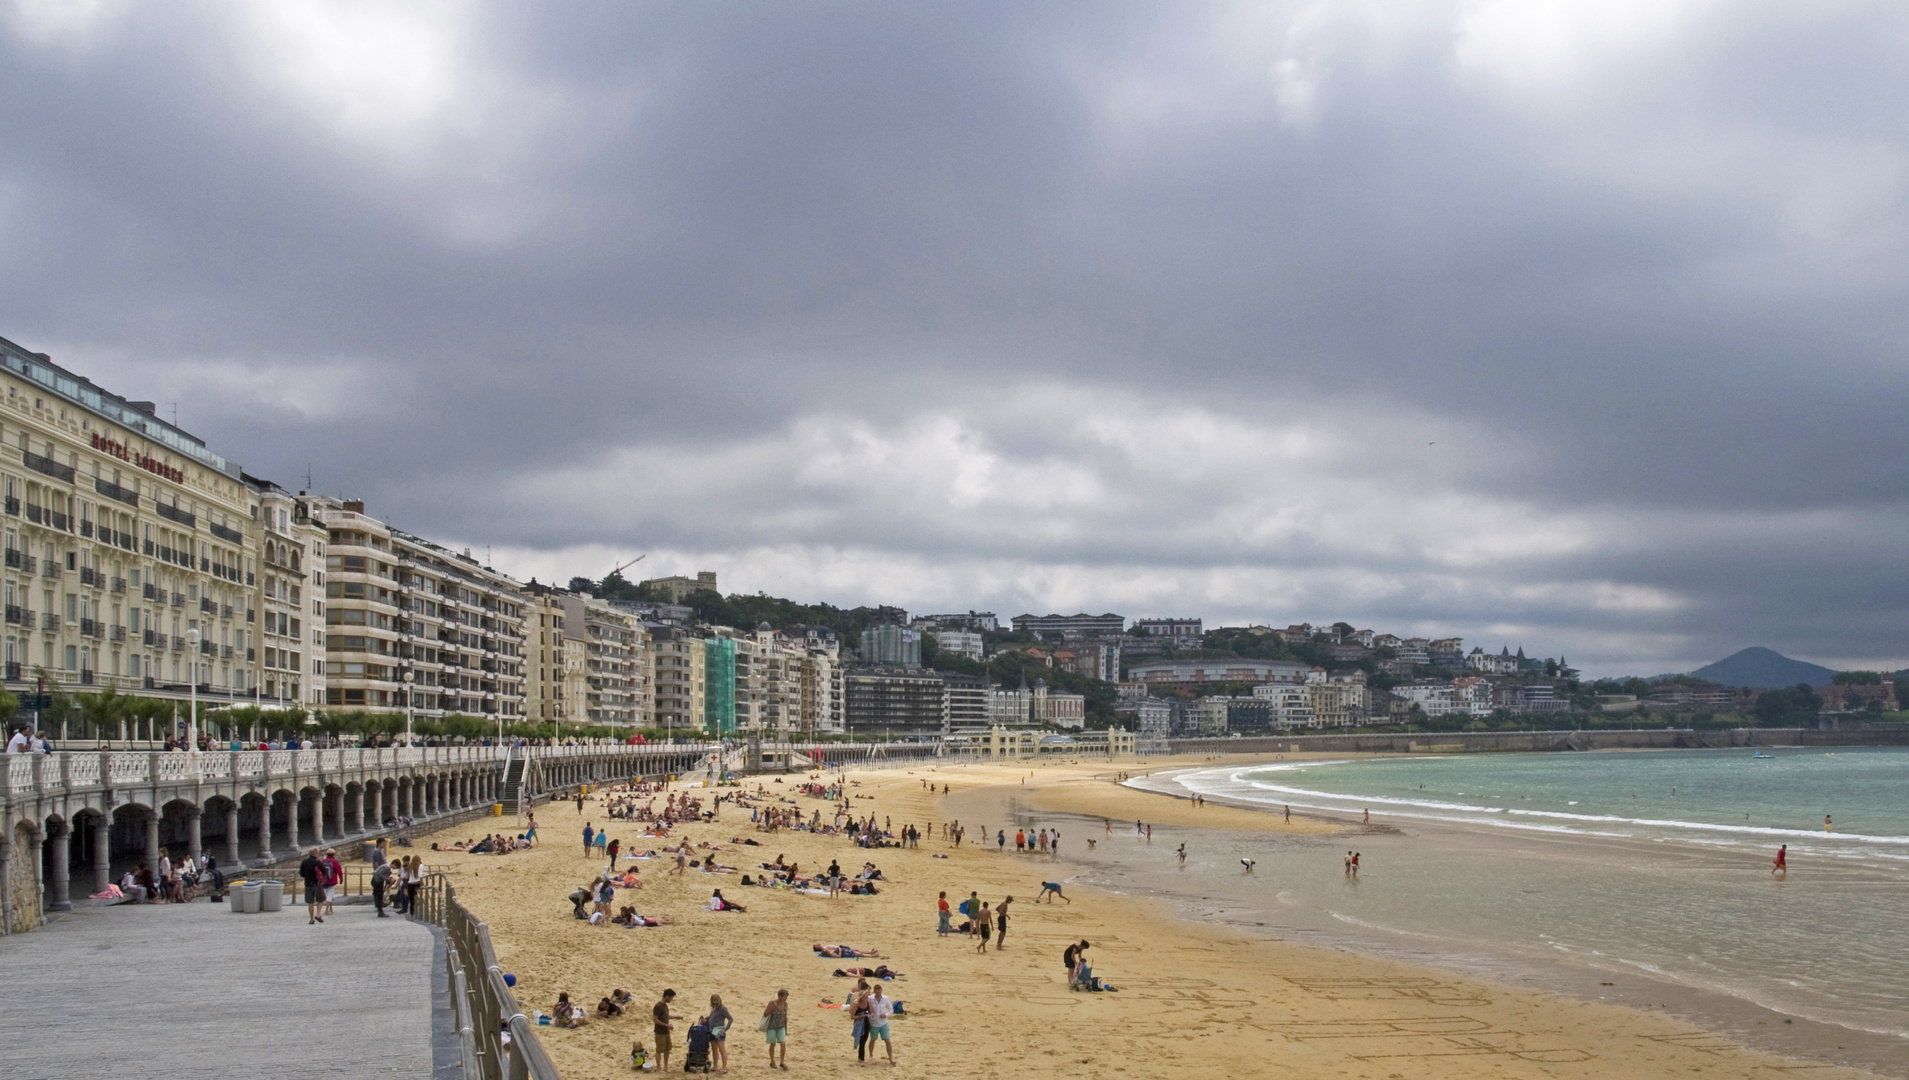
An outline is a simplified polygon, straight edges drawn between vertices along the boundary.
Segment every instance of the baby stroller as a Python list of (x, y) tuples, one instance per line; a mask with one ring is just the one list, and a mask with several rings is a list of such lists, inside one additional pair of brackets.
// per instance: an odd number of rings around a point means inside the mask
[(699, 1022), (689, 1027), (687, 1035), (687, 1047), (684, 1063), (684, 1072), (701, 1072), (707, 1074), (710, 1070), (710, 1055), (711, 1035), (708, 1023)]

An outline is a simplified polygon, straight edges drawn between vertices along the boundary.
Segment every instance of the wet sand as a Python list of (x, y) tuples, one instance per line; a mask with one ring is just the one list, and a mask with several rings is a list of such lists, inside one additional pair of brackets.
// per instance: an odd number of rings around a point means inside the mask
[[(1131, 824), (1135, 817), (1165, 825), (1288, 830), (1284, 822), (1256, 812), (1187, 803), (1114, 786), (1112, 767), (1100, 762), (1027, 768), (973, 765), (853, 771), (856, 810), (927, 828), (963, 815), (972, 841), (958, 850), (937, 837), (912, 850), (865, 851), (838, 837), (751, 831), (747, 813), (725, 806), (721, 822), (678, 829), (693, 840), (753, 837), (763, 845), (722, 852), (721, 861), (749, 870), (780, 853), (810, 869), (874, 861), (892, 880), (881, 896), (829, 898), (740, 886), (740, 875), (664, 876), (665, 861), (637, 862), (645, 889), (619, 892), (618, 903), (674, 918), (673, 926), (638, 930), (592, 927), (572, 919), (566, 895), (600, 869), (580, 848), (583, 820), (605, 824), (601, 809), (558, 803), (537, 810), (541, 847), (501, 858), (423, 851), (431, 867), (451, 874), (461, 899), (488, 923), (503, 968), (517, 975), (522, 1004), (547, 1010), (560, 990), (587, 1004), (621, 986), (637, 995), (633, 1015), (574, 1030), (542, 1028), (545, 1043), (566, 1079), (627, 1076), (631, 1039), (651, 1040), (648, 1008), (666, 986), (677, 990), (677, 1012), (692, 1019), (719, 992), (738, 1018), (730, 1042), (731, 1071), (757, 1074), (768, 1068), (755, 1020), (779, 987), (791, 990), (790, 1072), (831, 1075), (856, 1067), (846, 1014), (817, 1006), (842, 1001), (853, 982), (828, 974), (846, 961), (815, 958), (814, 941), (873, 947), (906, 977), (886, 985), (909, 1013), (892, 1024), (900, 1074), (992, 1078), (1017, 1067), (1063, 1078), (1272, 1075), (1321, 1078), (1542, 1077), (1777, 1076), (1805, 1063), (1746, 1048), (1674, 1018), (1269, 937), (1253, 928), (1180, 918), (1180, 905), (1068, 884), (1069, 904), (1034, 904), (1041, 881), (1073, 876), (1072, 860), (1022, 856), (978, 844), (980, 827), (1005, 827), (1008, 802)], [(973, 889), (992, 902), (1014, 895), (1007, 948), (977, 955), (970, 940), (936, 935), (934, 907), (940, 889), (956, 901)], [(1060, 951), (1079, 938), (1091, 940), (1095, 971), (1120, 991), (1088, 995), (1067, 991)], [(750, 908), (745, 914), (701, 911), (713, 886)], [(1063, 852), (1081, 851), (1092, 829), (1063, 827)], [(621, 823), (610, 830), (628, 846), (657, 846)], [(1342, 826), (1294, 817), (1295, 836)], [(1811, 1074), (1849, 1079), (1871, 1073), (1817, 1066)], [(446, 841), (475, 834), (483, 822), (430, 839)], [(802, 797), (806, 813), (828, 804)]]

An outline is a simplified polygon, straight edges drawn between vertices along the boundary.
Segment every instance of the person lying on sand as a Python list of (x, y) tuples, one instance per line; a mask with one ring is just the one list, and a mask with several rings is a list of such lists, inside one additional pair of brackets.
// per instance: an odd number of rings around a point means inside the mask
[(868, 967), (852, 967), (836, 969), (832, 974), (836, 977), (865, 977), (885, 979), (901, 978), (903, 974), (884, 965), (872, 968)]
[(818, 942), (811, 945), (814, 952), (819, 955), (834, 958), (879, 958), (879, 951), (874, 949), (858, 949), (854, 947), (845, 945), (832, 945), (826, 946)]
[(608, 997), (602, 997), (596, 1009), (597, 1016), (605, 1018), (623, 1015), (624, 1009)]

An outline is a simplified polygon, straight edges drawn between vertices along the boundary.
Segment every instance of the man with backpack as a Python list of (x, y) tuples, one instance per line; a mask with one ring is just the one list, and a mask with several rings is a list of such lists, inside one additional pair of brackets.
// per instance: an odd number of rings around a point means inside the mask
[(324, 899), (322, 886), (323, 866), (318, 848), (312, 848), (299, 866), (299, 874), (303, 883), (305, 903), (308, 909), (308, 925), (322, 923), (323, 919), (319, 912)]
[(391, 877), (391, 865), (387, 862), (380, 862), (375, 868), (371, 876), (372, 891), (377, 917), (383, 918), (388, 916), (385, 910), (386, 902), (386, 893)]

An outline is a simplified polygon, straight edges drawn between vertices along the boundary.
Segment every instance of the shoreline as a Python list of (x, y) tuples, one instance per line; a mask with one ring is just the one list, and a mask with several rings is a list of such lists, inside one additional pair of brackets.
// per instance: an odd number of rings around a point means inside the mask
[[(571, 834), (602, 811), (559, 802), (538, 809), (539, 848), (499, 858), (430, 852), (426, 837), (417, 852), (454, 878), (460, 899), (488, 923), (503, 969), (515, 974), (524, 1011), (547, 1008), (559, 990), (589, 1002), (619, 985), (637, 994), (638, 1014), (573, 1030), (540, 1027), (540, 1036), (567, 1080), (628, 1075), (629, 1042), (648, 1036), (647, 1006), (666, 985), (686, 1013), (718, 991), (739, 1019), (730, 1043), (731, 1070), (757, 1073), (766, 1066), (753, 1018), (778, 987), (792, 990), (790, 1069), (832, 1073), (855, 1067), (846, 1018), (816, 1002), (841, 999), (853, 981), (828, 977), (843, 962), (814, 959), (808, 945), (815, 940), (879, 947), (885, 962), (907, 974), (888, 988), (911, 1014), (894, 1024), (899, 1073), (986, 1078), (1029, 1064), (1064, 1080), (1178, 1075), (1193, 1067), (1249, 1076), (1276, 1060), (1283, 1074), (1305, 1077), (1657, 1077), (1669, 1066), (1751, 1075), (1797, 1067), (1796, 1061), (1727, 1043), (1671, 1018), (1343, 950), (1283, 940), (1215, 920), (1188, 921), (1173, 901), (1068, 884), (1069, 904), (1034, 904), (1040, 880), (1072, 878), (1086, 835), (1063, 824), (1065, 857), (1013, 856), (976, 843), (979, 826), (1005, 827), (1006, 814), (965, 810), (1053, 789), (1069, 800), (1110, 769), (1104, 763), (1023, 767), (923, 763), (854, 772), (857, 810), (925, 827), (959, 817), (974, 831), (959, 850), (925, 835), (918, 850), (863, 851), (834, 836), (751, 833), (747, 817), (726, 805), (719, 823), (679, 830), (693, 838), (753, 837), (763, 845), (722, 852), (724, 863), (750, 869), (780, 852), (812, 869), (838, 857), (846, 869), (873, 860), (891, 881), (881, 896), (827, 898), (740, 886), (740, 875), (666, 877), (662, 862), (638, 863), (647, 887), (617, 898), (675, 923), (645, 931), (590, 927), (571, 919), (564, 895), (597, 869)], [(969, 940), (934, 934), (934, 897), (942, 889), (955, 901), (973, 890), (992, 901), (1015, 895), (1008, 948), (977, 955)], [(1084, 937), (1094, 942), (1096, 972), (1121, 991), (1092, 995), (1066, 991), (1059, 958), (1063, 944)], [(712, 884), (750, 909), (740, 914), (701, 911)], [(790, 790), (809, 774), (750, 778), (747, 789)], [(1296, 822), (1289, 839), (1321, 835), (1321, 824)], [(1196, 758), (1143, 765), (1144, 770), (1205, 763)], [(1855, 1080), (1871, 1073), (1829, 1067), (1830, 1075)], [(450, 832), (460, 839), (485, 827), (477, 821)], [(796, 799), (805, 814), (828, 803)], [(613, 836), (635, 832), (615, 822)]]
[[(1646, 970), (1625, 960), (1559, 954), (1539, 956), (1510, 947), (1439, 937), (1429, 946), (1424, 935), (1396, 928), (1345, 923), (1329, 927), (1307, 927), (1323, 944), (1488, 979), (1512, 979), (1584, 1001), (1606, 1001), (1628, 1007), (1677, 1016), (1738, 1045), (1816, 1062), (1874, 1070), (1879, 1075), (1909, 1077), (1909, 1040), (1898, 1033), (1827, 1021), (1774, 1007), (1742, 993), (1688, 982), (1661, 970)], [(1552, 848), (1563, 857), (1590, 849), (1619, 850), (1627, 856), (1697, 864), (1711, 853), (1646, 842), (1585, 834), (1527, 833), (1516, 838), (1519, 843)], [(1482, 843), (1499, 840), (1486, 825), (1417, 821), (1397, 826), (1383, 819), (1366, 826), (1353, 814), (1308, 808), (1309, 820), (1338, 827), (1347, 836), (1409, 831), (1416, 839), (1434, 842), (1464, 835)], [(1204, 797), (1208, 806), (1277, 820), (1278, 811), (1266, 804), (1215, 793)], [(1191, 794), (1123, 783), (1125, 789), (1178, 807), (1190, 804)], [(1160, 775), (1214, 767), (1221, 762), (1178, 762), (1131, 776), (1159, 781)], [(1169, 891), (1157, 894), (1199, 918), (1197, 902)], [(1398, 757), (1403, 755), (1317, 755), (1317, 760)], [(1216, 835), (1228, 830), (1192, 822), (1184, 828)], [(1244, 769), (1269, 760), (1249, 757), (1237, 763)]]

